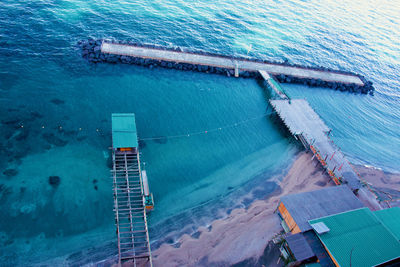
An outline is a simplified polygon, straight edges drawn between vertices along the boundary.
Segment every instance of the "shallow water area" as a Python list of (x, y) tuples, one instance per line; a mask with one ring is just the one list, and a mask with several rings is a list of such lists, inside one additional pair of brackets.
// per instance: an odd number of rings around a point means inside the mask
[[(151, 188), (156, 201), (156, 208), (149, 217), (150, 234), (153, 242), (161, 242), (173, 239), (186, 231), (194, 232), (198, 225), (210, 223), (214, 218), (223, 216), (232, 205), (244, 205), (254, 198), (263, 198), (276, 188), (272, 183), (256, 188), (264, 193), (253, 196), (251, 192), (253, 188), (244, 191), (243, 186), (258, 179), (267, 180), (287, 166), (287, 162), (297, 150), (296, 145), (291, 145), (277, 125), (269, 119), (265, 92), (257, 81), (249, 79), (234, 79), (221, 76), (159, 69), (151, 70), (133, 66), (113, 65), (92, 66), (94, 71), (103, 74), (98, 76), (82, 75), (64, 83), (66, 71), (58, 70), (47, 77), (57, 92), (50, 93), (48, 97), (36, 98), (42, 84), (34, 80), (35, 72), (26, 78), (32, 90), (27, 93), (18, 87), (27, 83), (16, 83), (8, 94), (14, 98), (22, 98), (23, 109), (9, 109), (7, 118), (3, 120), (7, 134), (3, 136), (3, 142), (8, 146), (4, 152), (18, 153), (18, 157), (7, 157), (9, 163), (3, 163), (5, 169), (15, 171), (3, 173), (3, 196), (7, 201), (3, 202), (7, 215), (2, 217), (3, 229), (3, 244), (7, 251), (24, 251), (32, 256), (33, 262), (60, 256), (101, 244), (107, 247), (106, 257), (117, 253), (107, 244), (114, 239), (111, 181), (109, 177), (111, 132), (110, 117), (111, 112), (135, 112), (140, 143), (141, 159), (148, 173)], [(11, 257), (5, 253), (4, 258), (7, 262), (18, 263), (18, 256)], [(81, 262), (80, 256), (59, 258), (73, 262)], [(53, 248), (51, 255), (40, 252), (47, 246)], [(29, 231), (23, 231), (27, 221), (31, 221)], [(80, 240), (75, 246), (67, 246), (72, 240)], [(229, 197), (234, 195), (238, 200), (234, 201)], [(102, 259), (94, 253), (96, 261)], [(184, 134), (180, 138), (169, 137)], [(211, 211), (206, 205), (214, 206)]]

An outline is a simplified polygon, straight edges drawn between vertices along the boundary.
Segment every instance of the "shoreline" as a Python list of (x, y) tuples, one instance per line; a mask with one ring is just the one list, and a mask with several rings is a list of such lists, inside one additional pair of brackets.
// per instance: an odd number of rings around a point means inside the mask
[[(277, 215), (274, 213), (280, 198), (284, 195), (311, 191), (335, 185), (316, 160), (312, 160), (312, 153), (301, 152), (296, 157), (285, 176), (279, 183), (279, 187), (264, 200), (254, 200), (247, 209), (235, 209), (225, 218), (214, 220), (209, 227), (199, 227), (197, 239), (187, 234), (182, 235), (178, 240), (178, 246), (164, 243), (157, 249), (153, 251), (153, 266), (206, 266), (211, 265), (228, 266), (250, 260), (256, 261), (261, 257), (265, 257), (264, 252), (270, 240), (278, 233), (283, 230)], [(377, 192), (379, 197), (387, 197), (387, 191), (397, 197), (399, 201), (390, 202), (392, 206), (400, 206), (400, 175), (386, 172), (379, 169), (358, 165), (353, 165), (367, 183)]]
[(379, 168), (376, 168), (372, 166), (368, 166), (354, 165), (355, 169), (360, 175), (363, 179), (371, 188), (374, 193), (378, 198), (382, 207), (385, 208), (396, 207), (394, 206), (400, 207), (400, 173), (393, 173), (385, 171)]
[(323, 174), (323, 170), (319, 165), (316, 160), (311, 160), (312, 155), (301, 151), (297, 156), (285, 176), (279, 184), (279, 188), (270, 194), (267, 200), (256, 200), (246, 209), (234, 209), (226, 218), (215, 220), (210, 224), (211, 230), (207, 227), (198, 227), (199, 235), (197, 239), (185, 234), (179, 238), (179, 247), (168, 244), (162, 244), (157, 250), (153, 251), (153, 262), (154, 266), (179, 266), (183, 265), (188, 266), (206, 266), (211, 264), (224, 266), (235, 264), (250, 258), (257, 258), (261, 257), (268, 242), (272, 237), (282, 230), (278, 217), (274, 212), (278, 204), (280, 197), (287, 194), (304, 192), (319, 189), (325, 187), (334, 185), (327, 174)]

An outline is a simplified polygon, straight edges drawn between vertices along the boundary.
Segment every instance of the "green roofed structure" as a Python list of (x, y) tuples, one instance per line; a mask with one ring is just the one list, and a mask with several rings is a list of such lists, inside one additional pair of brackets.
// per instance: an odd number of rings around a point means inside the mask
[(386, 209), (375, 211), (374, 210), (374, 215), (380, 219), (383, 224), (394, 234), (396, 238), (400, 241), (400, 207), (394, 207), (392, 208)]
[(136, 129), (135, 114), (131, 113), (113, 113), (112, 116), (112, 143), (114, 149), (118, 149), (137, 148), (138, 146), (137, 130)]
[(384, 266), (383, 264), (398, 262), (400, 258), (400, 242), (385, 224), (371, 211), (367, 207), (346, 212), (309, 221), (315, 232), (330, 255), (335, 264), (342, 267), (355, 266), (359, 267)]

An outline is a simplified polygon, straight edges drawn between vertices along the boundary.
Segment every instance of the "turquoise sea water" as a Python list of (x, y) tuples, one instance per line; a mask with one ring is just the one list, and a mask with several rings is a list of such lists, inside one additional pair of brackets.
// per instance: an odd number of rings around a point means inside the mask
[[(376, 91), (374, 96), (364, 96), (296, 85), (283, 85), (292, 97), (305, 97), (333, 130), (334, 140), (353, 162), (372, 165), (391, 171), (400, 171), (400, 134), (399, 81), (400, 57), (399, 2), (389, 0), (377, 6), (374, 1), (319, 2), (285, 1), (200, 1), (193, 3), (182, 1), (132, 1), (116, 2), (94, 1), (5, 1), (0, 3), (0, 241), (0, 260), (3, 265), (30, 265), (42, 262), (49, 264), (82, 264), (116, 255), (115, 232), (113, 221), (111, 182), (109, 176), (110, 116), (111, 112), (135, 112), (139, 138), (162, 137), (216, 129), (228, 125), (233, 127), (183, 138), (141, 141), (141, 157), (146, 166), (157, 208), (149, 217), (150, 233), (154, 248), (163, 242), (173, 243), (181, 233), (195, 234), (195, 229), (225, 215), (234, 207), (246, 207), (253, 198), (264, 198), (276, 188), (275, 179), (281, 178), (299, 149), (273, 119), (266, 115), (269, 93), (255, 80), (161, 69), (152, 69), (123, 65), (90, 65), (80, 58), (77, 41), (89, 38), (107, 38), (190, 48), (231, 55), (242, 55), (307, 64), (315, 64), (358, 72), (374, 82)], [(49, 184), (49, 176), (60, 176), (60, 185), (54, 186)]]

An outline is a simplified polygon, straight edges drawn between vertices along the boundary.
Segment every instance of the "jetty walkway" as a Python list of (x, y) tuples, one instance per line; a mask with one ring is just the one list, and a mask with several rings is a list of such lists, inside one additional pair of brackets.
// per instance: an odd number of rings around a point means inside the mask
[(112, 156), (113, 166), (111, 173), (113, 181), (115, 220), (118, 246), (118, 267), (125, 262), (129, 262), (133, 266), (152, 266), (152, 262), (147, 221), (146, 204), (141, 173), (135, 118), (134, 114), (112, 114)]
[(113, 155), (113, 168), (112, 172), (114, 195), (114, 207), (116, 219), (117, 235), (119, 258), (119, 263), (130, 260), (135, 264), (145, 264), (142, 266), (151, 266), (151, 255), (145, 207), (143, 201), (143, 196), (141, 179), (140, 174), (140, 163), (138, 153), (126, 152), (115, 152)]
[(329, 137), (330, 130), (323, 121), (311, 107), (307, 101), (303, 99), (295, 99), (293, 100), (269, 100), (270, 103), (278, 115), (294, 137), (302, 142), (302, 143), (307, 149), (311, 150), (336, 184), (346, 183), (353, 191), (360, 189), (362, 185), (358, 176), (350, 165), (341, 151), (333, 142)]
[(293, 136), (302, 143), (307, 150), (311, 150), (314, 156), (327, 172), (336, 185), (345, 184), (365, 203), (373, 210), (377, 210), (381, 209), (376, 196), (372, 191), (369, 191), (364, 188), (365, 183), (361, 179), (359, 175), (350, 164), (340, 149), (329, 137), (331, 130), (312, 108), (305, 99), (291, 99), (284, 94), (283, 90), (276, 86), (277, 82), (272, 78), (267, 75), (262, 75), (269, 85), (277, 94), (282, 99), (270, 99), (269, 102), (276, 113)]
[(279, 83), (274, 80), (266, 71), (260, 70), (259, 71), (259, 72), (262, 77), (275, 92), (281, 99), (287, 99), (289, 98), (283, 89), (279, 84)]
[(303, 67), (253, 61), (254, 60), (238, 59), (232, 59), (227, 57), (212, 55), (206, 55), (180, 51), (175, 51), (153, 48), (105, 42), (102, 42), (101, 47), (101, 52), (105, 54), (109, 54), (162, 61), (169, 62), (208, 66), (235, 70), (235, 76), (239, 76), (239, 70), (244, 70), (253, 72), (264, 71), (273, 75), (282, 75), (306, 79), (311, 79), (342, 84), (353, 84), (361, 87), (365, 85), (358, 75), (342, 73), (320, 69), (315, 69)]

